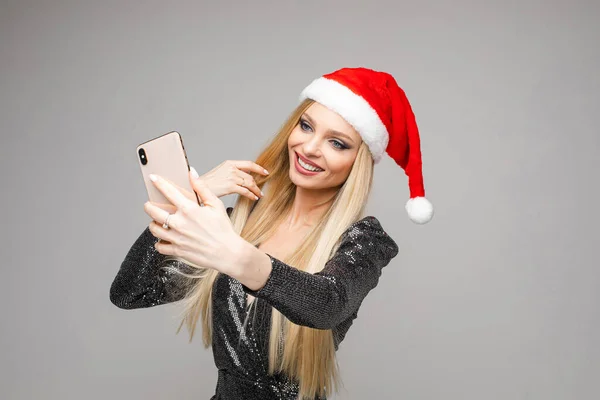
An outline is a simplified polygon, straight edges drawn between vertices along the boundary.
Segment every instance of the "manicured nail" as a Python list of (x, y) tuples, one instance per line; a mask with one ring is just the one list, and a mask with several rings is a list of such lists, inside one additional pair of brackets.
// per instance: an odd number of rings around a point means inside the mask
[(264, 194), (262, 190), (261, 190), (260, 194), (261, 192), (261, 196), (264, 196)]
[(190, 167), (191, 172), (193, 177), (198, 180), (199, 176), (197, 172), (194, 167)]
[(265, 174), (267, 174), (268, 176), (269, 172), (265, 169), (264, 170)]
[(156, 175), (152, 174), (149, 175), (150, 180), (154, 181), (158, 180), (157, 179)]

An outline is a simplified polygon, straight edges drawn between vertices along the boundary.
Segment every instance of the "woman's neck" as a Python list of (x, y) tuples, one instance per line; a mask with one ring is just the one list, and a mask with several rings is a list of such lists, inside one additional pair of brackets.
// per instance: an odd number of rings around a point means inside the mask
[(334, 200), (337, 190), (308, 190), (297, 186), (293, 204), (284, 222), (290, 231), (294, 231), (303, 229), (313, 226), (320, 221), (321, 217), (327, 212)]

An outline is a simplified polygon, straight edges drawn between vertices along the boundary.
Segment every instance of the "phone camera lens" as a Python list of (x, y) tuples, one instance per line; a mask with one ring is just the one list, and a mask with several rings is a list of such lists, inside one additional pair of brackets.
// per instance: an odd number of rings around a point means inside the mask
[(142, 165), (146, 165), (148, 161), (147, 160), (147, 156), (146, 158), (145, 152), (143, 148), (140, 148), (138, 152), (138, 154), (140, 158)]

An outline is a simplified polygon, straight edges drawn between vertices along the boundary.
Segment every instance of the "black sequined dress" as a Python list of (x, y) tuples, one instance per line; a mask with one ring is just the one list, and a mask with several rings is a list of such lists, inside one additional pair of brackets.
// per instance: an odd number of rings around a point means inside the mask
[[(356, 317), (363, 299), (378, 283), (382, 270), (398, 252), (398, 244), (383, 230), (379, 221), (374, 216), (367, 216), (351, 225), (343, 234), (341, 245), (322, 271), (314, 274), (298, 270), (271, 256), (272, 271), (265, 286), (255, 292), (228, 275), (220, 274), (213, 287), (213, 325), (212, 348), (218, 376), (215, 394), (209, 400), (276, 400), (296, 400), (299, 387), (298, 382), (280, 374), (274, 376), (268, 375), (268, 345), (270, 326), (271, 307), (274, 307), (295, 324), (321, 329), (332, 329), (336, 351)], [(125, 309), (147, 308), (180, 300), (185, 294), (179, 276), (157, 267), (165, 256), (157, 252), (154, 245), (157, 240), (146, 227), (129, 250), (110, 288), (110, 299), (117, 307)], [(253, 295), (257, 314), (252, 311), (245, 330), (241, 328), (246, 317), (247, 294)], [(231, 213), (233, 207), (228, 207), (226, 212)]]

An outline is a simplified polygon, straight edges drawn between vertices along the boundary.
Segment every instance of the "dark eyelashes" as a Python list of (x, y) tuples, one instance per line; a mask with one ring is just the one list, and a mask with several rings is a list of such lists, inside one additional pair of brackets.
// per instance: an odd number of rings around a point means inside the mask
[(302, 129), (302, 130), (306, 131), (305, 126), (311, 127), (310, 126), (306, 121), (302, 120), (300, 120), (300, 125)]
[[(338, 140), (333, 140), (333, 142), (338, 144), (340, 146), (333, 146), (340, 150), (348, 149), (348, 147), (342, 142)], [(312, 128), (309, 123), (305, 120), (304, 119), (300, 119), (300, 123), (299, 121), (300, 126), (303, 131), (306, 131), (305, 126), (307, 126), (312, 129)]]
[(304, 127), (307, 126), (311, 129), (312, 129), (312, 128), (309, 123), (304, 120), (301, 119), (300, 122), (301, 129), (305, 131), (308, 130)]

